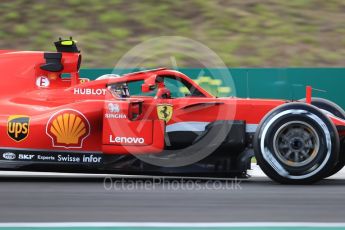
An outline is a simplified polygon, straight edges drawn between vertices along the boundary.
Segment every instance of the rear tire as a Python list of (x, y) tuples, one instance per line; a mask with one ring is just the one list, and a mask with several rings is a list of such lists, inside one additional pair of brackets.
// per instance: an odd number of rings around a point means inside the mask
[[(311, 102), (311, 104), (322, 110), (323, 110), (337, 117), (345, 120), (345, 111), (339, 106), (335, 103), (326, 99), (316, 97), (312, 97)], [(298, 101), (305, 102), (307, 102), (305, 98)]]
[(338, 159), (339, 145), (339, 139), (337, 131), (334, 125), (326, 115), (314, 106), (303, 103), (289, 103), (276, 108), (266, 115), (261, 122), (256, 132), (254, 139), (254, 147), (255, 155), (259, 165), (266, 175), (277, 182), (285, 184), (308, 184), (313, 183), (324, 178), (333, 168)]

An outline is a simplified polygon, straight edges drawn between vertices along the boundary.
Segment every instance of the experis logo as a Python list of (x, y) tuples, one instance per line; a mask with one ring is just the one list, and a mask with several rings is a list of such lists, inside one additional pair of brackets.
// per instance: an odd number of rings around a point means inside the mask
[(111, 135), (110, 136), (110, 140), (109, 138), (110, 143), (127, 144), (144, 144), (145, 141), (144, 138), (134, 137), (115, 137)]

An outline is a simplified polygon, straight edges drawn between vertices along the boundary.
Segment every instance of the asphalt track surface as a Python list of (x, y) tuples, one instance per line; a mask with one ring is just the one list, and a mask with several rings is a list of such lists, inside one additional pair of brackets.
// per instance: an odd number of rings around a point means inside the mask
[(114, 178), (111, 183), (109, 178), (104, 185), (104, 178), (64, 176), (51, 177), (31, 176), (25, 177), (17, 176), (0, 178), (0, 222), (141, 222), (344, 222), (345, 212), (345, 176), (341, 174), (336, 177), (325, 180), (317, 184), (309, 186), (293, 186), (279, 185), (260, 175), (254, 175), (251, 179), (244, 181), (195, 180), (167, 179), (160, 181), (156, 179), (128, 179)]

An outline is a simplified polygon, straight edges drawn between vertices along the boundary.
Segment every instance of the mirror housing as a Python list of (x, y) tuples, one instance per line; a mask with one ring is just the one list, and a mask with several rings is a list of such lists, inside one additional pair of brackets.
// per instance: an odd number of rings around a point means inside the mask
[(156, 86), (154, 85), (148, 85), (144, 83), (144, 84), (141, 85), (141, 89), (143, 93), (147, 93), (152, 91), (155, 90)]
[(142, 92), (146, 93), (151, 91), (155, 90), (156, 86), (156, 75), (154, 75), (146, 79), (145, 80), (141, 87)]
[(147, 93), (150, 92), (150, 86), (144, 83), (144, 84), (141, 85), (141, 90), (143, 93)]

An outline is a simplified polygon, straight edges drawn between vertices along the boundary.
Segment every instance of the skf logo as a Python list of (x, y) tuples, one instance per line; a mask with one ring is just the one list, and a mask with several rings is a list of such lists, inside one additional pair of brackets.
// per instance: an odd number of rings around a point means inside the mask
[(161, 104), (163, 105), (158, 105), (157, 108), (157, 112), (158, 118), (161, 120), (165, 120), (163, 121), (167, 122), (171, 119), (173, 112), (173, 106), (169, 104)]
[(30, 118), (27, 116), (17, 115), (13, 115), (8, 118), (7, 131), (8, 134), (10, 138), (18, 142), (22, 141), (26, 139), (29, 133), (29, 122)]
[(78, 111), (69, 109), (67, 110), (63, 110), (56, 113), (52, 115), (48, 122), (46, 129), (47, 135), (52, 138), (53, 147), (77, 148), (81, 148), (85, 139), (89, 136), (90, 132), (90, 126), (89, 122), (83, 114)]

